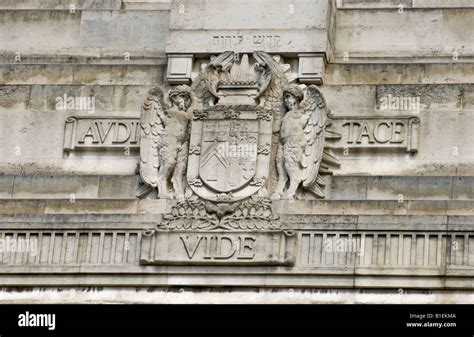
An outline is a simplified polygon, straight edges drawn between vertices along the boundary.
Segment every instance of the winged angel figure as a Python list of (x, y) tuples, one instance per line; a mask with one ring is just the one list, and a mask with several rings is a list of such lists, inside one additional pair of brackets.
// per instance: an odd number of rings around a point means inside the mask
[(168, 96), (171, 106), (165, 105), (163, 90), (157, 86), (148, 92), (142, 107), (140, 123), (141, 129), (139, 173), (141, 177), (141, 183), (136, 193), (139, 198), (151, 197), (184, 199), (186, 187), (185, 178), (190, 135), (189, 124), (195, 109), (214, 104), (217, 99), (217, 85), (230, 68), (234, 56), (234, 52), (225, 52), (211, 60), (195, 80), (191, 88), (186, 85), (177, 86), (168, 92)]
[[(323, 188), (325, 183), (321, 175), (332, 173), (328, 165), (340, 165), (329, 149), (324, 149), (325, 138), (331, 138), (331, 132), (327, 127), (328, 112), (324, 98), (316, 86), (311, 85), (306, 89), (306, 97), (301, 88), (294, 84), (288, 84), (296, 80), (296, 74), (289, 73), (290, 65), (283, 63), (281, 57), (277, 55), (272, 56), (262, 51), (255, 51), (253, 55), (255, 71), (260, 89), (255, 99), (257, 104), (273, 113), (273, 141), (278, 144), (277, 151), (270, 154), (276, 162), (276, 173), (271, 169), (270, 176), (278, 176), (278, 181), (273, 197), (278, 199), (284, 197), (293, 199), (301, 184), (303, 189), (297, 192), (299, 197), (307, 193), (324, 198)], [(193, 81), (192, 87), (181, 85), (169, 91), (168, 96), (172, 106), (165, 105), (161, 88), (154, 88), (149, 91), (142, 108), (141, 116), (140, 173), (142, 182), (137, 192), (138, 198), (151, 197), (184, 199), (186, 189), (185, 174), (187, 162), (190, 132), (189, 127), (193, 111), (208, 108), (218, 102), (218, 84), (229, 79), (231, 69), (238, 58), (238, 54), (229, 51), (212, 58), (208, 64), (203, 65), (202, 70)]]
[(277, 200), (283, 197), (285, 187), (289, 184), (285, 198), (292, 200), (295, 196), (297, 190), (301, 183), (303, 189), (323, 198), (325, 192), (320, 188), (326, 184), (320, 175), (320, 167), (324, 154), (327, 160), (331, 157), (324, 153), (325, 131), (328, 113), (324, 97), (315, 85), (311, 85), (307, 88), (305, 96), (299, 86), (292, 84), (283, 89), (284, 105), (287, 111), (282, 120), (280, 131), (280, 140), (278, 145), (276, 162), (278, 175), (278, 182), (272, 197)]
[[(180, 199), (184, 198), (184, 187), (183, 183), (187, 161), (189, 133), (188, 125), (192, 115), (191, 103), (192, 99), (190, 87), (185, 85), (175, 87), (168, 92), (169, 99), (171, 103), (170, 107), (166, 106), (162, 89), (158, 87), (151, 89), (148, 93), (142, 106), (140, 123), (141, 129), (140, 152), (140, 164), (139, 169), (142, 183), (137, 192), (137, 197), (145, 197), (157, 192), (159, 198), (171, 198), (175, 196)], [(169, 181), (173, 186), (173, 192), (169, 187)]]

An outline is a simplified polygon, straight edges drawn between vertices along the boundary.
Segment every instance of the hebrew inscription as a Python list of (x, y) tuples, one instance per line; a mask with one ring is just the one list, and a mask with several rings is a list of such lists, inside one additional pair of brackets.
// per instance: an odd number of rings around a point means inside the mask
[(266, 35), (256, 34), (252, 35), (212, 35), (212, 44), (218, 46), (235, 46), (243, 44), (250, 44), (256, 46), (280, 46), (281, 36), (279, 35), (272, 35), (264, 34)]

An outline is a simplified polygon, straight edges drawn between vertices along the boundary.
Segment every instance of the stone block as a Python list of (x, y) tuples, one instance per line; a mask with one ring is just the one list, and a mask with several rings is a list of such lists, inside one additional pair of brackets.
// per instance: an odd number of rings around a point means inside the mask
[(76, 200), (76, 202), (70, 202), (70, 200), (52, 200), (44, 204), (44, 213), (47, 214), (136, 214), (137, 210), (137, 200), (105, 200), (101, 201), (97, 200)]
[[(474, 51), (473, 46), (466, 45), (464, 32), (471, 31), (474, 24), (463, 11), (437, 10), (419, 10), (413, 11), (408, 9), (401, 15), (394, 15), (394, 10), (366, 11), (343, 10), (337, 12), (337, 26), (335, 52), (337, 60), (343, 62), (343, 55), (347, 55), (352, 62), (359, 60), (365, 62), (370, 59), (374, 60), (381, 57), (387, 62), (390, 58), (411, 60), (418, 58), (425, 62), (431, 59), (439, 62), (452, 63), (453, 59), (453, 49), (458, 51), (459, 55), (472, 55)], [(450, 41), (449, 45), (444, 41)]]
[(164, 75), (164, 65), (74, 65), (74, 84), (81, 85), (87, 84), (90, 85), (108, 85), (119, 86), (123, 85), (148, 86), (154, 86), (160, 84), (162, 84)]
[[(435, 161), (444, 162), (444, 165), (455, 164), (456, 169), (445, 175), (451, 175), (455, 172), (456, 175), (473, 175), (469, 173), (462, 172), (474, 166), (466, 164), (474, 157), (474, 148), (472, 145), (474, 141), (474, 134), (470, 128), (472, 122), (472, 118), (469, 113), (445, 110), (443, 111), (433, 111), (420, 114), (421, 123), (430, 127), (420, 127), (420, 142), (419, 155), (417, 159), (420, 163), (430, 161), (433, 167)], [(436, 175), (442, 174), (438, 168)]]
[(374, 201), (358, 200), (354, 201), (338, 200), (329, 201), (321, 200), (317, 201), (313, 201), (313, 205), (312, 214), (328, 214), (349, 215), (372, 214), (388, 214), (403, 215), (407, 214), (407, 205), (392, 201)]
[(99, 176), (99, 183), (98, 198), (109, 199), (135, 199), (135, 191), (138, 185), (139, 178), (138, 174), (133, 176)]
[(403, 202), (403, 200), (421, 199), (426, 200), (449, 200), (452, 196), (452, 177), (367, 177), (367, 198), (374, 200), (399, 200)]
[[(23, 161), (27, 161), (33, 158), (43, 159), (48, 158), (61, 158), (63, 150), (55, 145), (62, 142), (64, 126), (64, 121), (61, 121), (62, 118), (56, 118), (55, 113), (40, 112), (22, 113), (15, 111), (6, 111), (0, 114), (1, 127), (10, 132), (6, 133), (0, 133), (0, 139), (3, 145), (0, 148), (0, 158), (2, 158), (2, 163), (16, 164)], [(37, 141), (41, 138), (41, 142)], [(34, 142), (35, 146), (31, 146)]]
[(0, 82), (6, 84), (14, 85), (33, 84), (71, 84), (73, 79), (73, 67), (66, 65), (26, 65), (17, 63), (19, 64), (12, 64), (0, 65)]
[(16, 176), (15, 179), (13, 193), (13, 198), (18, 199), (69, 199), (72, 204), (79, 199), (93, 199), (98, 197), (99, 181), (98, 177), (78, 176)]
[(337, 84), (358, 85), (367, 84), (401, 84), (420, 83), (423, 70), (420, 65), (406, 64), (353, 64), (329, 63), (326, 68), (325, 84), (333, 85)]
[(71, 6), (73, 6), (74, 10), (121, 10), (121, 0), (103, 0), (99, 1), (79, 0), (72, 0), (68, 1), (54, 0), (44, 2), (35, 0), (4, 0), (0, 5), (0, 10), (71, 10)]
[[(159, 54), (164, 55), (169, 22), (169, 11), (124, 11), (92, 10), (71, 12), (50, 10), (32, 11), (0, 11), (0, 17), (3, 33), (0, 39), (3, 51), (12, 54), (12, 60), (17, 52), (24, 56), (40, 54), (45, 60), (49, 57), (55, 59), (62, 56), (68, 56), (69, 61), (79, 57), (88, 56), (100, 60), (101, 56), (112, 55), (118, 56), (124, 60)], [(28, 33), (18, 35), (19, 31)], [(20, 46), (28, 46), (27, 49)], [(54, 35), (54, 39), (49, 38)]]
[(438, 231), (445, 232), (447, 228), (447, 215), (361, 215), (358, 217), (357, 228), (358, 230), (379, 231), (393, 230), (400, 234), (404, 231), (418, 231), (422, 230), (427, 231)]
[(474, 199), (474, 177), (453, 177), (453, 199), (456, 200), (470, 200)]
[[(474, 108), (474, 85), (470, 84), (464, 84), (462, 87), (462, 95), (460, 105), (462, 109), (468, 111), (472, 111)], [(472, 69), (474, 70), (474, 64)]]
[(164, 54), (164, 52), (169, 23), (169, 11), (114, 11), (110, 12), (104, 11), (87, 11), (81, 13), (80, 33), (79, 40), (83, 46), (100, 47), (104, 50), (112, 51), (121, 54), (125, 59), (128, 55), (131, 59), (136, 54), (146, 50), (147, 53), (151, 52)]
[(470, 215), (466, 216), (462, 216), (450, 215), (448, 217), (447, 233), (462, 232), (472, 233), (474, 229), (474, 216)]
[(171, 211), (172, 203), (171, 201), (167, 199), (163, 199), (153, 200), (143, 199), (145, 200), (139, 200), (138, 203), (138, 214), (165, 214)]
[(384, 9), (388, 8), (393, 9), (397, 9), (400, 4), (405, 8), (409, 8), (412, 7), (412, 0), (341, 0), (341, 4), (340, 8), (343, 9)]
[(435, 9), (440, 8), (474, 8), (474, 4), (469, 0), (453, 0), (449, 1), (437, 0), (412, 0), (412, 8), (431, 8)]
[(298, 78), (301, 83), (312, 84), (321, 84), (324, 78), (326, 65), (325, 56), (322, 54), (298, 54), (299, 61), (298, 68)]
[[(460, 101), (462, 87), (458, 85), (406, 85), (400, 86), (396, 85), (388, 86), (382, 85), (377, 87), (376, 96), (377, 110), (392, 110), (397, 110), (401, 113), (418, 113), (421, 111), (451, 111), (459, 110), (461, 106)], [(383, 102), (391, 104), (385, 104), (385, 109)], [(419, 108), (415, 105), (419, 104)]]
[[(376, 102), (375, 100), (376, 86), (360, 85), (322, 85), (320, 88), (324, 95), (327, 104), (334, 116), (347, 116), (372, 115), (376, 114), (375, 107)], [(346, 97), (342, 101), (341, 97)]]
[(45, 209), (45, 202), (41, 200), (5, 200), (0, 203), (0, 214), (14, 214), (12, 215), (19, 214), (43, 214)]
[(185, 53), (202, 54), (217, 53), (232, 49), (237, 52), (247, 53), (259, 50), (276, 53), (291, 53), (295, 55), (299, 52), (317, 53), (325, 53), (328, 45), (328, 39), (327, 35), (329, 2), (302, 0), (295, 3), (289, 3), (283, 0), (271, 1), (249, 1), (237, 2), (229, 0), (222, 1), (218, 0), (187, 0), (173, 3), (171, 11), (170, 30), (167, 45), (167, 53)]
[[(139, 117), (139, 111), (145, 97), (146, 93), (152, 86), (123, 85), (76, 85), (61, 86), (51, 85), (33, 85), (31, 88), (31, 94), (29, 106), (31, 110), (46, 111), (53, 111), (58, 112), (57, 117), (63, 114), (69, 115), (102, 116), (116, 116), (119, 114), (125, 117), (134, 116)], [(74, 102), (72, 106), (67, 105), (69, 99)], [(87, 104), (76, 104), (84, 99)]]
[(367, 195), (367, 181), (368, 177), (349, 177), (335, 176), (330, 179), (330, 184), (328, 184), (327, 199), (330, 200), (366, 200), (368, 196)]
[(1, 174), (0, 177), (0, 199), (8, 199), (12, 197), (12, 193), (13, 187), (14, 176), (10, 175), (5, 175)]
[(474, 201), (472, 200), (455, 200), (457, 201), (452, 201), (447, 203), (446, 207), (446, 211), (448, 215), (460, 215), (469, 216), (474, 215)]
[(123, 9), (128, 10), (170, 10), (173, 1), (171, 0), (122, 0), (122, 3)]
[(14, 85), (0, 85), (0, 111), (5, 110), (27, 110), (29, 106), (30, 87), (25, 85), (18, 86)]
[(319, 29), (324, 30), (327, 26), (327, 17), (329, 1), (322, 1), (300, 0), (294, 3), (291, 8), (287, 0), (242, 1), (238, 2), (231, 0), (186, 0), (178, 2), (172, 4), (170, 29), (199, 30), (226, 29), (230, 30), (237, 29)]
[(170, 54), (168, 56), (167, 79), (170, 84), (190, 84), (191, 80), (191, 75), (193, 64), (193, 60), (194, 58), (192, 54)]

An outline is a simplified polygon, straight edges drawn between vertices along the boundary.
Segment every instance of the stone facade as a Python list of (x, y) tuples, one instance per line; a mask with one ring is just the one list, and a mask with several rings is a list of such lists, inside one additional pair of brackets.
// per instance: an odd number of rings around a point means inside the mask
[[(75, 293), (76, 301), (149, 302), (215, 302), (226, 292), (230, 301), (276, 302), (266, 292), (300, 288), (278, 302), (421, 302), (411, 291), (431, 293), (426, 302), (473, 302), (474, 274), (474, 43), (474, 5), (468, 0), (336, 0), (273, 0), (269, 1), (203, 0), (142, 0), (60, 1), (6, 0), (0, 4), (0, 275), (5, 288), (41, 287), (51, 294), (59, 287), (101, 287), (92, 297)], [(15, 289), (4, 301), (35, 301)], [(166, 293), (175, 287), (186, 291), (182, 298)], [(247, 157), (237, 154), (243, 145), (256, 153)], [(153, 297), (133, 296), (154, 286)], [(314, 295), (319, 290), (339, 292), (333, 297)], [(216, 294), (215, 287), (229, 287)], [(58, 295), (58, 302), (71, 300)]]

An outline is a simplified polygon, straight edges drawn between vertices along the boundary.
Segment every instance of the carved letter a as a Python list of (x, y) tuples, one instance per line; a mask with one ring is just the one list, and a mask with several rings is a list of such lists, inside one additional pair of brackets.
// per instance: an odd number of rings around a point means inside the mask
[(181, 239), (183, 243), (187, 254), (190, 260), (191, 259), (192, 259), (198, 247), (201, 240), (202, 240), (202, 236), (198, 236), (194, 248), (190, 251), (189, 246), (188, 237), (187, 235), (185, 240), (182, 235), (180, 238)]

